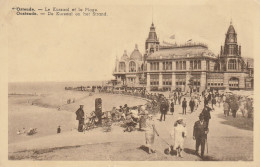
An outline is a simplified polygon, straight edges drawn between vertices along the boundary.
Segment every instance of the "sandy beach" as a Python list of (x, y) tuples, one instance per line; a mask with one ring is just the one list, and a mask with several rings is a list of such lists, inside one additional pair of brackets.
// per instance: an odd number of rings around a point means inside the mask
[[(202, 105), (192, 114), (187, 109), (187, 115), (183, 116), (184, 120), (187, 124), (188, 135), (185, 141), (184, 158), (179, 158), (175, 156), (165, 154), (165, 150), (168, 146), (165, 141), (172, 143), (169, 133), (177, 117), (182, 116), (180, 105), (175, 105), (175, 113), (172, 115), (167, 115), (165, 123), (159, 121), (159, 115), (155, 115), (155, 122), (160, 135), (155, 141), (155, 147), (157, 151), (155, 154), (148, 154), (143, 146), (144, 144), (144, 132), (140, 131), (128, 132), (123, 132), (123, 128), (113, 124), (111, 132), (103, 132), (102, 128), (97, 128), (85, 133), (80, 133), (76, 131), (77, 124), (75, 112), (81, 103), (85, 106), (84, 111), (88, 113), (94, 110), (94, 104), (95, 98), (101, 97), (103, 101), (103, 111), (111, 110), (113, 106), (118, 106), (126, 104), (130, 106), (145, 104), (147, 100), (131, 96), (112, 94), (105, 94), (99, 93), (89, 97), (89, 93), (83, 92), (64, 91), (44, 96), (12, 95), (9, 96), (9, 122), (8, 126), (9, 160), (88, 160), (145, 161), (149, 160), (178, 161), (198, 161), (202, 159), (194, 154), (195, 148), (195, 142), (192, 138), (192, 134), (194, 122), (198, 120), (198, 116), (202, 109)], [(253, 161), (253, 133), (252, 129), (245, 129), (236, 127), (235, 125), (229, 122), (236, 121), (231, 118), (227, 121), (223, 116), (222, 107), (216, 107), (215, 111), (211, 113), (212, 117), (210, 124), (210, 132), (208, 136), (208, 152), (205, 160), (225, 160), (229, 161), (240, 160)], [(16, 134), (17, 130), (24, 128), (37, 128), (39, 132), (34, 135), (30, 136)], [(75, 98), (75, 103), (70, 104), (66, 104), (66, 98)], [(56, 128), (60, 125), (62, 129), (62, 133), (56, 135)], [(247, 118), (242, 118), (240, 113), (237, 119), (248, 122)], [(60, 106), (60, 111), (56, 108)], [(235, 144), (239, 142), (239, 145)]]

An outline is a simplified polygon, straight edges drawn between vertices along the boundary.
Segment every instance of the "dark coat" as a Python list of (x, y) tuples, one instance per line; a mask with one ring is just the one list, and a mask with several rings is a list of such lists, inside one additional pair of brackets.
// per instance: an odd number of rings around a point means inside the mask
[(160, 112), (163, 113), (167, 113), (168, 109), (168, 104), (166, 102), (162, 102), (160, 106)]
[(212, 104), (216, 104), (216, 99), (214, 97), (212, 100)]
[(187, 107), (187, 101), (185, 100), (186, 101), (182, 101), (182, 107)]
[(229, 105), (230, 105), (231, 110), (233, 111), (237, 111), (239, 108), (238, 101), (236, 100), (231, 100)]
[(189, 103), (190, 108), (194, 108), (195, 104), (195, 101), (191, 100)]
[(210, 115), (211, 108), (210, 108), (206, 106), (205, 106), (202, 112), (203, 115), (205, 120), (208, 121), (210, 118), (211, 120), (211, 113)]
[(171, 102), (170, 106), (171, 106), (170, 110), (173, 114), (174, 110), (174, 102)]
[(174, 108), (174, 103), (172, 101), (170, 105), (171, 105), (171, 108)]
[(76, 120), (80, 120), (84, 119), (84, 113), (83, 109), (79, 108), (76, 112), (77, 118), (76, 116)]
[(205, 132), (209, 130), (208, 129), (205, 120), (202, 125), (200, 122), (201, 121), (196, 121), (194, 125), (193, 131), (193, 135), (196, 139), (201, 138), (206, 138), (206, 136), (207, 136)]

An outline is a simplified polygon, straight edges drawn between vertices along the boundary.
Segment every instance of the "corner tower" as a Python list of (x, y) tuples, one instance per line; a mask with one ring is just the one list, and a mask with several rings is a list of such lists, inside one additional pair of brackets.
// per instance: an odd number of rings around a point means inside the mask
[(244, 63), (241, 56), (241, 45), (240, 47), (237, 43), (237, 35), (231, 20), (229, 27), (225, 36), (225, 41), (224, 46), (221, 46), (220, 57), (220, 69), (223, 71), (234, 71), (238, 72), (243, 70), (245, 67), (244, 68)]
[(159, 50), (159, 40), (156, 33), (154, 24), (152, 23), (151, 25), (149, 34), (147, 40), (146, 38), (145, 46), (146, 54), (149, 55), (149, 54)]
[(221, 57), (229, 57), (240, 56), (241, 58), (241, 46), (238, 46), (237, 41), (237, 34), (235, 30), (233, 24), (232, 26), (232, 22), (231, 20), (230, 25), (226, 34), (225, 41), (225, 42), (224, 46), (221, 46)]

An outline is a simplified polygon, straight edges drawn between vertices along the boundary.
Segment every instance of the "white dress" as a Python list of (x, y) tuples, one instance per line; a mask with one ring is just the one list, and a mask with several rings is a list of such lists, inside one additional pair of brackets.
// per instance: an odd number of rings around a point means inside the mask
[(175, 148), (181, 147), (179, 148), (183, 149), (184, 141), (184, 137), (188, 136), (187, 135), (187, 132), (185, 127), (181, 124), (176, 124), (178, 125), (174, 127), (170, 134), (171, 134), (171, 136), (173, 140), (174, 146), (175, 151), (177, 149)]
[(152, 147), (154, 143), (155, 134), (154, 129), (154, 122), (151, 120), (150, 120), (146, 122), (145, 133), (145, 138), (146, 146), (148, 147)]

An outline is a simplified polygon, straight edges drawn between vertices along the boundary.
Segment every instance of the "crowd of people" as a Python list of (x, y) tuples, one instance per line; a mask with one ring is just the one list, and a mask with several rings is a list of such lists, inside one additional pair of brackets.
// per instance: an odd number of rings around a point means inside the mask
[(211, 107), (214, 111), (214, 107), (218, 105), (220, 107), (221, 104), (223, 104), (224, 115), (225, 117), (229, 116), (230, 112), (235, 119), (237, 116), (237, 112), (241, 112), (242, 117), (252, 118), (253, 116), (253, 99), (251, 96), (241, 95), (237, 95), (230, 92), (226, 92), (220, 93), (217, 91), (211, 91), (205, 92), (206, 91), (202, 92), (204, 97), (204, 102), (205, 104), (210, 103), (211, 105)]
[[(219, 91), (206, 90), (201, 93), (196, 92), (190, 93), (184, 93), (178, 90), (170, 92), (169, 97), (159, 93), (149, 93), (144, 90), (136, 91), (131, 92), (123, 91), (122, 94), (138, 96), (148, 99), (148, 102), (144, 105), (130, 107), (126, 104), (118, 107), (113, 107), (111, 111), (104, 111), (102, 117), (104, 124), (110, 121), (110, 125), (117, 122), (124, 128), (123, 132), (130, 132), (136, 130), (145, 131), (145, 142), (149, 154), (155, 152), (154, 145), (155, 135), (160, 136), (155, 126), (154, 114), (160, 113), (160, 117), (159, 121), (165, 121), (168, 111), (172, 114), (175, 112), (175, 105), (179, 105), (182, 109), (183, 116), (186, 116), (188, 106), (191, 114), (196, 111), (201, 110), (199, 116), (199, 120), (194, 123), (193, 130), (193, 138), (196, 142), (195, 149), (195, 154), (200, 156), (203, 158), (207, 141), (207, 136), (209, 132), (209, 124), (211, 117), (211, 112), (215, 110), (216, 107), (220, 108), (223, 104), (224, 115), (228, 117), (230, 111), (235, 119), (238, 111), (241, 111), (243, 117), (253, 118), (253, 99), (246, 96), (237, 95), (227, 92), (219, 93)], [(173, 146), (169, 146), (169, 151), (175, 150), (178, 157), (183, 157), (184, 141), (187, 135), (186, 127), (186, 123), (184, 122), (182, 117), (179, 117), (174, 124), (173, 128), (170, 133), (172, 140)], [(77, 114), (77, 120), (79, 120), (79, 124), (78, 131), (84, 131), (84, 118), (88, 124), (90, 121), (95, 122), (95, 111), (92, 112), (89, 117), (83, 114)], [(200, 155), (198, 154), (199, 146), (201, 151)], [(82, 119), (78, 119), (78, 115), (80, 115)]]

